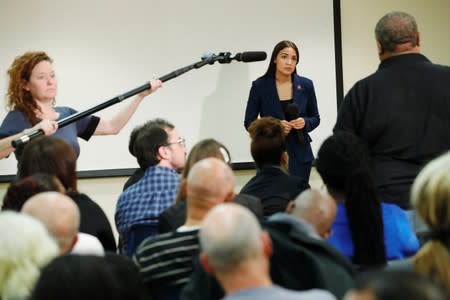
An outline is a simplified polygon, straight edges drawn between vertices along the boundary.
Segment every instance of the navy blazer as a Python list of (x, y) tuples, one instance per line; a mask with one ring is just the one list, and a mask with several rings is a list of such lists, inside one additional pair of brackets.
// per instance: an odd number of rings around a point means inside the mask
[[(305, 144), (301, 144), (298, 140), (295, 135), (289, 134), (286, 139), (289, 159), (300, 163), (313, 161), (314, 157), (310, 145), (311, 139), (308, 133), (317, 127), (320, 122), (320, 118), (317, 106), (317, 102), (313, 83), (310, 79), (294, 74), (292, 76), (292, 88), (293, 102), (299, 106), (299, 116), (305, 119), (305, 127), (303, 131), (305, 138)], [(282, 120), (286, 120), (285, 114), (280, 103), (276, 87), (275, 77), (261, 77), (253, 81), (248, 100), (245, 115), (244, 126), (247, 129), (251, 123), (259, 117), (257, 116), (266, 117), (270, 116)]]

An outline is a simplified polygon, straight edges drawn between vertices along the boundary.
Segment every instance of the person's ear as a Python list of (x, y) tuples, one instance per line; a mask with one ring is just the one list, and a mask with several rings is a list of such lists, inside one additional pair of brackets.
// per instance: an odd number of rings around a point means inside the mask
[(326, 231), (321, 234), (321, 237), (325, 240), (329, 239), (330, 235), (331, 237), (332, 232), (332, 228), (330, 228), (330, 229)]
[(27, 90), (25, 91), (30, 91), (29, 87), (28, 86), (28, 81), (27, 81), (24, 79), (21, 80), (21, 85), (22, 89)]
[(233, 191), (235, 190), (231, 191), (225, 196), (224, 202), (233, 202), (234, 199), (236, 195), (237, 194)]
[(419, 47), (420, 47), (421, 41), (421, 34), (422, 33), (418, 32), (416, 38), (416, 46)]
[(267, 231), (263, 231), (262, 230), (261, 235), (263, 246), (263, 252), (265, 256), (265, 257), (269, 258), (272, 256), (273, 252), (273, 248), (271, 239), (269, 234)]
[(291, 214), (295, 208), (296, 207), (295, 202), (296, 201), (289, 201), (289, 202), (285, 210), (285, 211), (287, 214)]
[(382, 46), (380, 42), (377, 41), (378, 56), (379, 55), (383, 55), (385, 51), (383, 46)]
[(78, 234), (75, 234), (73, 237), (69, 247), (67, 250), (67, 253), (71, 252), (78, 240)]
[(179, 192), (178, 194), (181, 195), (185, 195), (183, 196), (184, 198), (186, 194), (187, 196), (187, 179), (185, 178), (183, 178), (180, 183)]
[(287, 151), (284, 151), (281, 155), (281, 166), (287, 170), (288, 169), (289, 157)]
[(206, 273), (211, 274), (213, 273), (213, 269), (206, 254), (207, 253), (201, 252), (199, 256), (200, 263), (203, 269)]
[(160, 145), (157, 151), (157, 156), (160, 160), (165, 159), (167, 159), (168, 155), (167, 147), (161, 146)]

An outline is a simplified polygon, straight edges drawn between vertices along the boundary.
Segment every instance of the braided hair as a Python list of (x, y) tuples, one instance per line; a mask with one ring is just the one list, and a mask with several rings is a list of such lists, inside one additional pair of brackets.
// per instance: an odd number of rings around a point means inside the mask
[(384, 241), (384, 231), (381, 208), (381, 204), (377, 196), (374, 183), (369, 170), (369, 153), (366, 144), (352, 133), (346, 132), (338, 132), (326, 139), (320, 148), (318, 153), (317, 164), (317, 169), (324, 182), (330, 190), (334, 190), (341, 193), (345, 196), (345, 206), (350, 228), (351, 235), (354, 246), (354, 253), (353, 262), (358, 265), (374, 267), (386, 264), (386, 251)]

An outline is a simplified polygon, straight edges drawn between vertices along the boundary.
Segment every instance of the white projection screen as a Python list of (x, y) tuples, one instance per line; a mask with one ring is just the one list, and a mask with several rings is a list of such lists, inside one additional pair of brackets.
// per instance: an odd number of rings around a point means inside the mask
[[(331, 132), (336, 118), (337, 108), (334, 13), (332, 0), (295, 0), (281, 1), (265, 0), (193, 1), (113, 0), (59, 0), (2, 0), (0, 4), (0, 92), (2, 96), (1, 121), (6, 116), (5, 99), (7, 84), (7, 70), (15, 57), (29, 50), (44, 50), (53, 58), (58, 82), (57, 106), (71, 106), (79, 111), (84, 111), (144, 84), (147, 80), (160, 77), (180, 68), (197, 62), (205, 52), (217, 53), (227, 51), (233, 54), (244, 51), (267, 51), (268, 58), (262, 62), (245, 63), (234, 61), (230, 64), (214, 64), (190, 71), (164, 83), (163, 88), (146, 98), (125, 128), (117, 136), (93, 136), (89, 142), (80, 140), (81, 152), (78, 162), (78, 171), (100, 171), (100, 176), (107, 176), (109, 172), (137, 167), (137, 162), (128, 152), (129, 134), (134, 127), (154, 118), (164, 118), (174, 123), (181, 135), (188, 140), (188, 148), (201, 139), (212, 137), (222, 142), (230, 149), (233, 162), (238, 164), (252, 161), (249, 149), (249, 138), (243, 126), (244, 113), (251, 82), (265, 72), (272, 49), (277, 42), (286, 39), (294, 41), (300, 48), (299, 74), (314, 80), (322, 124), (312, 132), (314, 152)], [(13, 155), (0, 161), (0, 176), (16, 174), (17, 162)], [(131, 98), (94, 114), (107, 119), (126, 105)]]

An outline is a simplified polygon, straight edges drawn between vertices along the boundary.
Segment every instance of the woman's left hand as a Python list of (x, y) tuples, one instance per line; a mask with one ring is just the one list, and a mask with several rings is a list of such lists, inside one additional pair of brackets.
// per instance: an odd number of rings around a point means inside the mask
[(289, 122), (293, 128), (298, 129), (303, 129), (305, 126), (305, 122), (304, 118), (298, 118), (290, 121)]
[(161, 87), (162, 87), (162, 83), (161, 80), (157, 79), (153, 80), (150, 80), (150, 82), (151, 88), (144, 91), (138, 94), (141, 95), (139, 96), (145, 97), (150, 94), (154, 92)]

